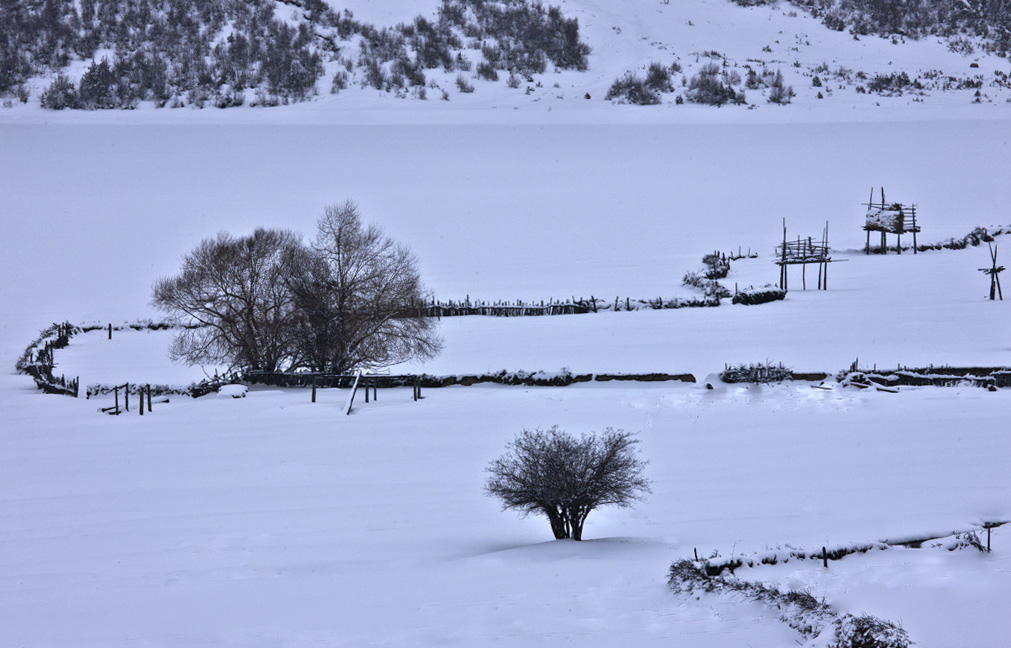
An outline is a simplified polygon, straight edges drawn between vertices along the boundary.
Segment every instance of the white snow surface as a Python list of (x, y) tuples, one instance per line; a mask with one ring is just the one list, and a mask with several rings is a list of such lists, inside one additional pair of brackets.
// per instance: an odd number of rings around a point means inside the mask
[[(1003, 95), (976, 106), (967, 92), (883, 98), (843, 90), (818, 101), (806, 73), (821, 61), (871, 73), (908, 69), (990, 73), (1008, 62), (981, 55), (963, 56), (932, 40), (903, 44), (830, 32), (785, 5), (744, 9), (716, 0), (662, 2), (566, 0), (593, 49), (590, 72), (548, 73), (532, 95), (487, 83), (448, 102), (399, 100), (361, 90), (276, 109), (46, 112), (33, 105), (0, 108), (0, 365), (0, 646), (60, 647), (459, 646), (793, 646), (800, 637), (767, 608), (723, 597), (676, 597), (665, 584), (669, 563), (695, 554), (748, 555), (787, 545), (809, 549), (966, 530), (983, 521), (1011, 518), (1009, 390), (903, 388), (896, 394), (807, 385), (703, 387), (727, 363), (782, 362), (800, 371), (838, 371), (859, 357), (861, 365), (1011, 365), (1010, 303), (987, 301), (987, 249), (864, 257), (864, 206), (870, 188), (884, 185), (889, 199), (917, 205), (920, 243), (962, 236), (977, 225), (1011, 225), (1011, 123)], [(833, 251), (828, 291), (814, 291), (816, 268), (807, 268), (808, 291), (793, 267), (786, 300), (765, 305), (533, 318), (446, 318), (442, 356), (390, 370), (453, 374), (500, 370), (695, 373), (701, 384), (587, 384), (563, 388), (474, 386), (426, 390), (418, 403), (407, 389), (380, 390), (379, 399), (343, 415), (349, 390), (284, 390), (251, 388), (245, 398), (171, 398), (146, 414), (100, 415), (111, 399), (44, 396), (11, 368), (26, 345), (51, 321), (118, 323), (162, 316), (148, 305), (154, 280), (176, 273), (182, 256), (219, 230), (244, 235), (259, 226), (289, 228), (308, 236), (324, 205), (348, 199), (417, 254), (425, 283), (439, 299), (655, 298), (693, 295), (680, 281), (709, 252), (752, 248), (760, 258), (734, 262), (725, 285), (762, 285), (779, 277), (771, 258), (786, 219), (790, 237), (819, 235), (828, 220)], [(1008, 526), (993, 533), (993, 554), (895, 549), (820, 565), (791, 563), (739, 572), (739, 576), (809, 591), (842, 612), (867, 613), (901, 623), (920, 647), (1004, 646), (1011, 635)], [(589, 516), (583, 543), (553, 541), (545, 521), (504, 512), (482, 492), (485, 467), (521, 429), (557, 425), (576, 433), (617, 426), (638, 433), (654, 492), (632, 509), (604, 509)], [(775, 58), (799, 95), (789, 107), (738, 108), (613, 106), (601, 99), (615, 76), (652, 60), (697, 65), (693, 52), (716, 49), (740, 64), (753, 56)], [(90, 383), (189, 384), (215, 369), (170, 364), (167, 331), (81, 334), (57, 354), (57, 372)], [(434, 9), (424, 3), (358, 1), (347, 4), (362, 19), (391, 24)]]
[[(619, 643), (672, 646), (794, 645), (798, 636), (764, 607), (719, 597), (696, 600), (673, 595), (664, 583), (669, 562), (698, 553), (748, 554), (786, 543), (805, 549), (941, 531), (948, 533), (1011, 513), (1006, 414), (1011, 394), (967, 388), (902, 390), (899, 394), (811, 389), (808, 384), (707, 390), (702, 385), (594, 385), (565, 388), (460, 387), (426, 391), (416, 404), (407, 389), (381, 390), (378, 400), (343, 415), (346, 390), (321, 390), (314, 405), (307, 390), (251, 389), (245, 399), (175, 398), (146, 414), (100, 415), (105, 399), (70, 399), (37, 394), (22, 377), (2, 378), (5, 419), (0, 444), (3, 466), (0, 644), (30, 646), (303, 646), (564, 645), (610, 646)], [(996, 530), (992, 555), (939, 552), (907, 557), (899, 550), (833, 563), (827, 575), (814, 566), (749, 575), (808, 589), (842, 611), (865, 612), (900, 622), (921, 646), (1002, 645), (1010, 625), (1001, 603), (1011, 592), (1006, 530)], [(502, 512), (482, 492), (483, 468), (519, 429), (554, 424), (575, 432), (614, 426), (638, 432), (654, 493), (632, 509), (603, 509), (588, 518), (584, 542), (552, 541), (545, 521)]]

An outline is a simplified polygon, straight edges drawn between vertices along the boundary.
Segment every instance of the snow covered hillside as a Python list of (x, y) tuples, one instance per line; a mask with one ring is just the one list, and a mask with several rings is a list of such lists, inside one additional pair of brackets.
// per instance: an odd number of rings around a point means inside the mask
[[(270, 73), (220, 70), (234, 55), (218, 54), (208, 73), (230, 80), (223, 86), (188, 93), (170, 89), (130, 95), (130, 100), (112, 99), (121, 90), (109, 90), (109, 99), (81, 99), (91, 106), (126, 104), (138, 108), (122, 118), (132, 121), (289, 121), (338, 123), (372, 121), (612, 121), (783, 120), (892, 118), (895, 111), (908, 118), (936, 118), (947, 115), (991, 117), (1006, 114), (1011, 91), (1009, 59), (987, 50), (983, 41), (973, 36), (912, 38), (832, 31), (818, 18), (787, 2), (744, 7), (727, 0), (694, 0), (690, 2), (563, 0), (558, 6), (566, 20), (578, 20), (580, 40), (591, 48), (585, 67), (549, 61), (543, 71), (538, 64), (511, 74), (504, 63), (496, 63), (490, 47), (497, 39), (464, 36), (478, 27), (465, 27), (447, 53), (454, 61), (438, 67), (404, 68), (412, 50), (387, 60), (380, 51), (413, 32), (366, 44), (358, 30), (410, 25), (419, 16), (434, 25), (440, 2), (351, 2), (331, 5), (336, 12), (350, 10), (357, 26), (324, 27), (306, 22), (309, 12), (281, 2), (267, 4), (280, 24), (301, 25), (326, 36), (300, 55), (304, 60), (290, 64), (318, 76), (314, 84), (293, 90), (279, 80), (245, 88), (244, 76)], [(12, 95), (5, 99), (0, 121), (106, 121), (105, 112), (40, 110), (40, 96), (53, 85), (54, 74), (34, 76), (17, 87), (27, 103)], [(614, 105), (639, 100), (623, 92), (609, 93), (614, 83), (630, 74), (644, 79), (651, 64), (666, 72), (649, 90), (654, 106)], [(707, 65), (716, 72), (713, 81), (731, 90), (731, 103), (717, 117), (713, 106), (701, 104), (696, 84)], [(78, 84), (88, 67), (112, 51), (100, 51), (69, 66), (64, 73), (71, 84)], [(111, 71), (89, 78), (89, 98), (95, 83), (115, 83)], [(206, 106), (205, 110), (156, 110), (154, 106)], [(772, 85), (777, 74), (782, 77), (781, 94), (774, 98)], [(218, 45), (228, 45), (229, 29), (223, 27)], [(211, 106), (242, 105), (221, 112)], [(264, 111), (263, 105), (295, 103)], [(750, 107), (762, 116), (744, 116)], [(171, 65), (163, 74), (175, 74)]]

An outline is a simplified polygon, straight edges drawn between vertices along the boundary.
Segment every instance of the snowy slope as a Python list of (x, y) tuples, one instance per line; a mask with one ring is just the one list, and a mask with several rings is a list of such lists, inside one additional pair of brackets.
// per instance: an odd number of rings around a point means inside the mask
[[(33, 87), (33, 99), (23, 106), (15, 101), (0, 113), (0, 120), (13, 122), (68, 121), (315, 123), (432, 122), (634, 122), (827, 120), (966, 117), (1006, 118), (1011, 89), (996, 73), (1011, 73), (1009, 61), (976, 48), (970, 53), (952, 51), (947, 41), (934, 37), (915, 40), (861, 36), (829, 30), (817, 19), (786, 3), (746, 8), (726, 0), (697, 0), (669, 3), (641, 0), (565, 0), (559, 4), (566, 16), (578, 18), (583, 39), (592, 49), (588, 72), (549, 70), (517, 88), (508, 88), (504, 74), (497, 82), (478, 79), (474, 71), (466, 74), (477, 88), (473, 94), (459, 93), (455, 84), (458, 71), (425, 70), (431, 88), (428, 100), (402, 98), (364, 85), (354, 76), (349, 89), (330, 95), (331, 78), (341, 64), (331, 60), (318, 84), (319, 96), (310, 102), (269, 109), (244, 107), (226, 110), (156, 110), (147, 102), (134, 112), (41, 111), (37, 96), (50, 80), (38, 78)], [(768, 88), (746, 90), (747, 106), (721, 108), (675, 103), (678, 96), (684, 96), (687, 82), (703, 65), (713, 61), (745, 78), (748, 69), (779, 71), (797, 95), (790, 106), (768, 104)], [(682, 71), (674, 76), (675, 92), (665, 93), (660, 106), (618, 106), (604, 98), (610, 85), (627, 72), (642, 74), (650, 62), (681, 66)], [(334, 7), (351, 10), (357, 19), (380, 26), (408, 23), (418, 14), (433, 19), (438, 2), (348, 2)], [(926, 84), (924, 91), (908, 89), (897, 97), (862, 91), (875, 76), (903, 73)], [(978, 105), (974, 88), (941, 91), (940, 86), (982, 80)], [(342, 43), (346, 53), (354, 54), (358, 48), (353, 40)], [(482, 61), (480, 49), (465, 51), (471, 61)], [(287, 7), (277, 10), (281, 17), (296, 11)], [(444, 88), (449, 94), (447, 102), (439, 99)]]

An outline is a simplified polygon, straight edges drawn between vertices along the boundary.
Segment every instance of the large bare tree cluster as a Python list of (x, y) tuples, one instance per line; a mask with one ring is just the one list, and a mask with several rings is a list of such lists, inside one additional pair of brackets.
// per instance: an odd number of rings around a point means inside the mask
[(432, 320), (421, 315), (425, 292), (418, 273), (416, 258), (407, 247), (397, 244), (374, 225), (364, 225), (355, 204), (350, 202), (328, 207), (317, 223), (317, 232), (308, 246), (289, 231), (258, 229), (250, 236), (236, 238), (225, 233), (204, 241), (183, 259), (181, 274), (155, 283), (153, 304), (183, 322), (199, 325), (185, 329), (176, 337), (171, 352), (174, 359), (193, 364), (224, 363), (239, 369), (270, 372), (303, 368), (322, 372), (345, 373), (358, 368), (376, 368), (434, 355), (442, 347)]

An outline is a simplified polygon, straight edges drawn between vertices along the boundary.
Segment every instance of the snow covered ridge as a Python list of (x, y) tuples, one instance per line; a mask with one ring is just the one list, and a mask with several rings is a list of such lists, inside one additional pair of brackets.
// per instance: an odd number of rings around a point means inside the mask
[(874, 369), (857, 369), (854, 362), (854, 367), (837, 375), (838, 382), (844, 385), (867, 387), (873, 384), (889, 388), (896, 388), (901, 385), (906, 386), (953, 386), (963, 384), (968, 384), (993, 390), (999, 388), (1011, 387), (1011, 367), (965, 367), (961, 368), (945, 367), (912, 368), (898, 367), (894, 372)]

